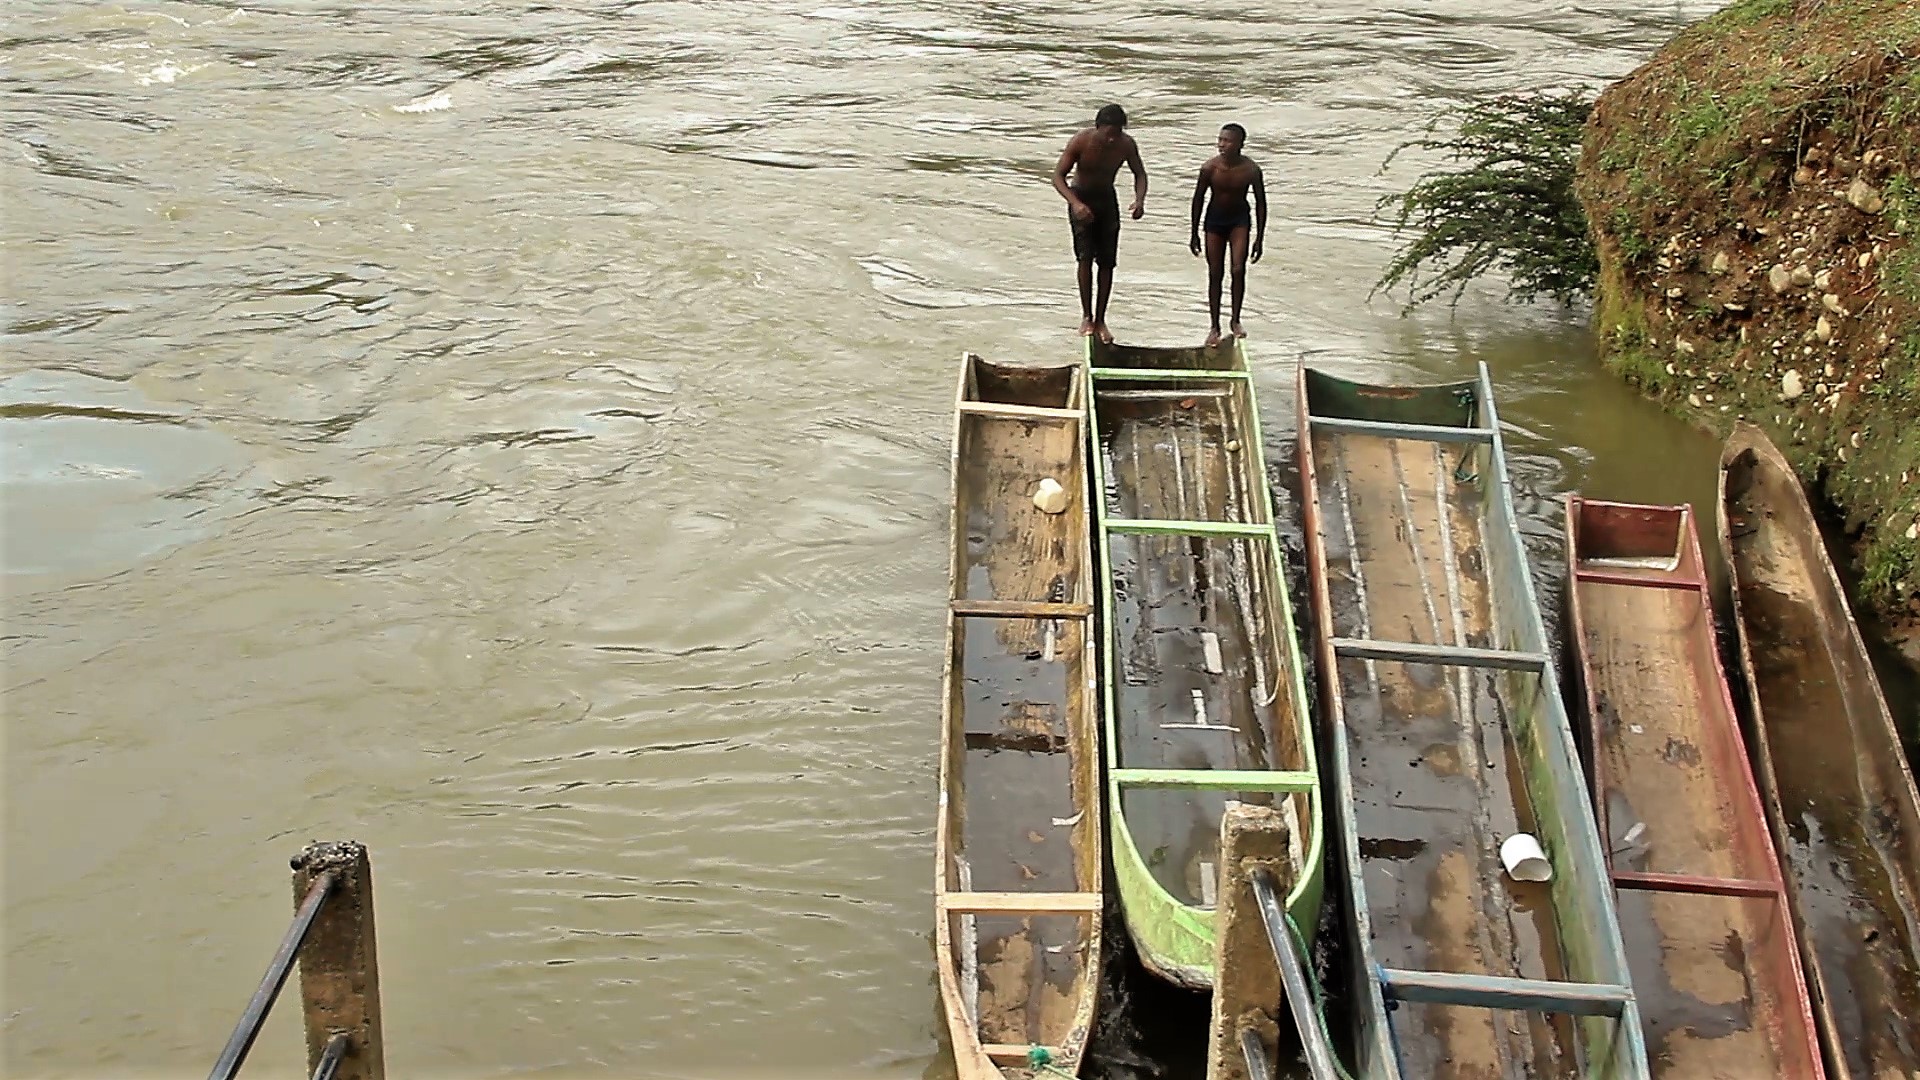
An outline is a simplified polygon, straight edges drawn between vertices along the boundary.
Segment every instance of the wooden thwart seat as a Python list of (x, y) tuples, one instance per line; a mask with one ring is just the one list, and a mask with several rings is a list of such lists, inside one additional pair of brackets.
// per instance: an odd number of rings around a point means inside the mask
[(1538, 672), (1544, 671), (1549, 659), (1544, 653), (1347, 638), (1334, 638), (1330, 640), (1337, 657), (1381, 660), (1406, 663), (1440, 664)]
[(1021, 405), (1008, 403), (966, 400), (958, 403), (957, 408), (960, 413), (1012, 419), (1079, 422), (1083, 415), (1080, 410)]
[(1276, 534), (1273, 524), (1188, 520), (1108, 518), (1102, 525), (1109, 534), (1177, 536), (1226, 536), (1273, 540)]
[[(1036, 1047), (1020, 1044), (982, 1044), (981, 1049), (984, 1054), (997, 1065), (1023, 1067), (1029, 1065), (1031, 1052)], [(1044, 1047), (1055, 1060), (1059, 1057), (1060, 1050), (1050, 1047)]]
[(1091, 603), (1061, 603), (1057, 602), (963, 598), (950, 601), (950, 610), (953, 615), (963, 617), (1054, 619), (1064, 618), (1084, 619), (1090, 617), (1092, 610)]
[(942, 911), (975, 914), (1047, 915), (1054, 914), (1098, 914), (1102, 909), (1102, 897), (1100, 893), (1082, 892), (994, 892), (957, 891), (944, 893), (938, 900)]
[(1620, 1017), (1633, 998), (1632, 991), (1624, 985), (1554, 981), (1382, 968), (1380, 974), (1383, 989), (1390, 1000), (1436, 1004), (1579, 1015)]
[(1310, 416), (1308, 420), (1314, 430), (1331, 434), (1340, 434), (1447, 443), (1492, 443), (1494, 432), (1489, 428), (1389, 422), (1318, 416)]
[(1615, 870), (1612, 875), (1613, 882), (1617, 888), (1676, 893), (1773, 899), (1781, 896), (1781, 886), (1775, 881), (1715, 878), (1651, 872)]
[(1694, 578), (1674, 578), (1670, 576), (1643, 575), (1606, 571), (1576, 570), (1575, 577), (1578, 582), (1583, 583), (1706, 591), (1707, 585), (1706, 580)]
[(1164, 769), (1114, 768), (1109, 771), (1110, 778), (1121, 787), (1194, 789), (1199, 790), (1290, 792), (1310, 792), (1317, 786), (1317, 774), (1301, 771), (1282, 771), (1203, 769), (1196, 770)]
[(1238, 370), (1171, 368), (1116, 368), (1094, 367), (1089, 370), (1093, 380), (1143, 382), (1233, 380), (1246, 380), (1250, 377), (1246, 371)]

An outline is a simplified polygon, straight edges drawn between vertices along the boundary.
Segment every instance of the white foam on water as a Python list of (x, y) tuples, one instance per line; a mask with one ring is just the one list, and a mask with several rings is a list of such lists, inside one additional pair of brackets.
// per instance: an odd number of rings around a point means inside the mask
[(157, 84), (173, 84), (182, 76), (191, 74), (204, 68), (206, 64), (195, 64), (181, 65), (168, 58), (143, 74), (137, 75), (136, 80), (141, 86), (149, 86)]
[(444, 89), (428, 95), (417, 97), (405, 103), (390, 106), (393, 112), (404, 114), (419, 114), (437, 112), (451, 109), (453, 105), (450, 92)]

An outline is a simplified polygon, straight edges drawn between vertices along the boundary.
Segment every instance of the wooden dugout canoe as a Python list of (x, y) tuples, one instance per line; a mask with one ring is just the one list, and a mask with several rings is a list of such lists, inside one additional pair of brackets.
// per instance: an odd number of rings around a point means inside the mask
[(1802, 487), (1782, 454), (1759, 428), (1740, 423), (1724, 446), (1719, 479), (1719, 532), (1733, 587), (1734, 610), (1753, 721), (1753, 747), (1764, 800), (1795, 917), (1806, 976), (1827, 1057), (1827, 1075), (1850, 1080), (1920, 1077), (1920, 803), (1892, 718)]
[[(1338, 785), (1334, 820), (1345, 859), (1352, 925), (1353, 1049), (1358, 1075), (1370, 1080), (1550, 1077), (1644, 1078), (1649, 1068), (1591, 805), (1563, 705), (1510, 495), (1504, 448), (1485, 365), (1475, 381), (1416, 387), (1366, 385), (1301, 367), (1297, 401), (1306, 537), (1330, 775)], [(1551, 883), (1517, 883), (1505, 874), (1498, 849), (1517, 831), (1537, 835), (1553, 868)]]
[(1125, 923), (1145, 965), (1163, 978), (1194, 989), (1212, 986), (1221, 819), (1229, 800), (1276, 808), (1289, 831), (1289, 864), (1279, 872), (1288, 911), (1304, 934), (1315, 928), (1322, 889), (1321, 805), (1307, 703), (1263, 459), (1260, 427), (1245, 352), (1237, 340), (1209, 348), (1158, 349), (1102, 344), (1089, 337), (1086, 353), (1094, 452), (1097, 532), (1104, 571), (1100, 588), (1105, 638), (1102, 671), (1113, 863)]
[(1796, 935), (1762, 805), (1721, 665), (1704, 564), (1690, 507), (1619, 504), (1567, 496), (1566, 505), (1570, 629), (1584, 701), (1592, 788), (1654, 1075), (1672, 1080), (1756, 1076), (1818, 1080), (1824, 1078), (1816, 1029), (1800, 968)]
[[(962, 361), (954, 435), (950, 595), (937, 836), (936, 947), (942, 1001), (961, 1080), (1027, 1079), (1030, 1051), (1043, 1047), (1056, 1070), (1077, 1074), (1095, 1014), (1100, 981), (1102, 901), (1102, 810), (1097, 743), (1082, 372), (1077, 365), (1027, 366), (993, 364), (969, 354)], [(1053, 478), (1066, 493), (1065, 511), (1045, 514), (1033, 499), (1042, 478)]]

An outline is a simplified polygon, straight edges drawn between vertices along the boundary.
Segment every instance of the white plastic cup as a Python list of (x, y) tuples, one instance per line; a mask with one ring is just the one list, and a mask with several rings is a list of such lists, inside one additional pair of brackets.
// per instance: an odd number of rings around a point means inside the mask
[(1054, 478), (1048, 477), (1040, 480), (1032, 500), (1037, 508), (1048, 514), (1060, 514), (1067, 508), (1069, 502), (1068, 493)]
[(1531, 834), (1519, 833), (1508, 837), (1501, 845), (1500, 854), (1507, 873), (1516, 881), (1531, 882), (1546, 882), (1552, 879), (1552, 868), (1538, 839)]

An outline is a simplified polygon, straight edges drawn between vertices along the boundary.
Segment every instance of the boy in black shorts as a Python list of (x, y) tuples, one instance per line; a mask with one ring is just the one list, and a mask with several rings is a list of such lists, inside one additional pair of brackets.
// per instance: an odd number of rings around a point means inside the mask
[[(1113, 180), (1124, 162), (1134, 174), (1134, 197), (1129, 214), (1135, 221), (1143, 217), (1148, 180), (1135, 140), (1124, 132), (1127, 116), (1121, 107), (1111, 103), (1097, 112), (1095, 126), (1073, 135), (1060, 156), (1053, 174), (1053, 186), (1068, 204), (1083, 315), (1080, 333), (1111, 343), (1113, 338), (1104, 321), (1111, 290), (1121, 219)], [(1093, 292), (1095, 265), (1099, 267), (1097, 306)]]
[[(1257, 164), (1242, 154), (1247, 133), (1239, 124), (1230, 123), (1222, 127), (1217, 141), (1218, 155), (1201, 166), (1192, 202), (1190, 250), (1197, 256), (1202, 253), (1202, 207), (1210, 190), (1213, 196), (1204, 216), (1205, 252), (1209, 270), (1209, 302), (1211, 329), (1205, 343), (1211, 347), (1221, 340), (1220, 314), (1222, 281), (1226, 252), (1231, 249), (1233, 260), (1231, 333), (1236, 337), (1246, 337), (1241, 321), (1246, 267), (1249, 260), (1249, 232), (1252, 227), (1251, 261), (1257, 263), (1261, 259), (1267, 215), (1263, 176)], [(1249, 208), (1248, 191), (1253, 195), (1253, 208)]]

